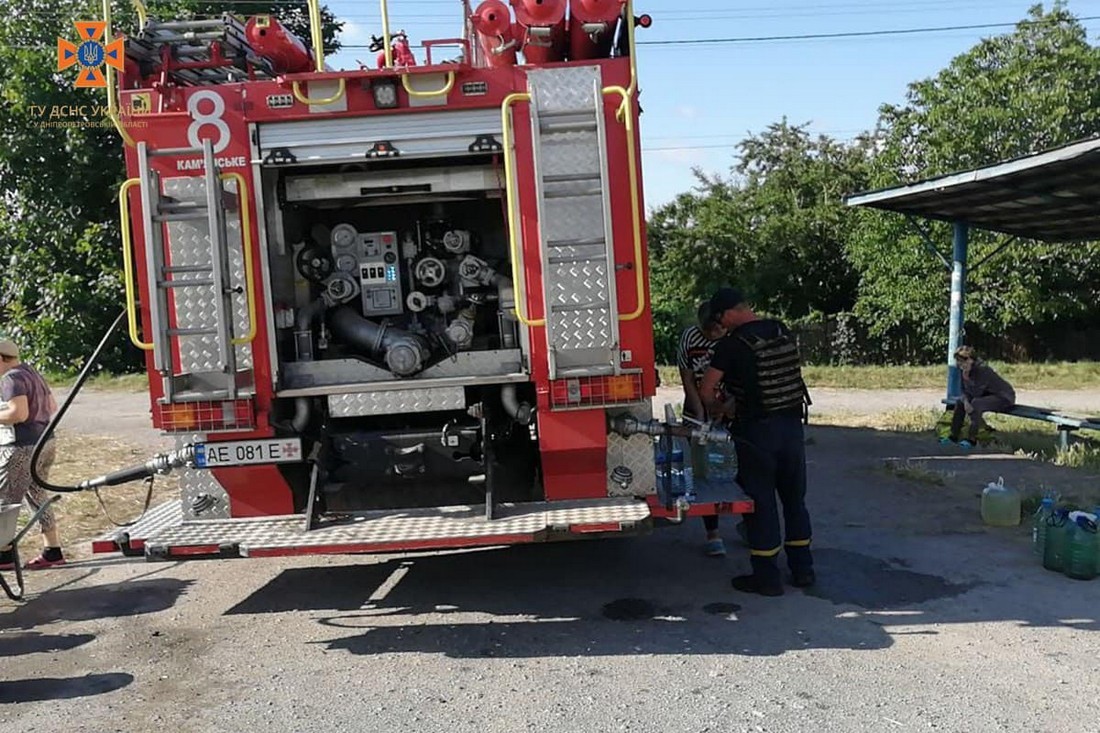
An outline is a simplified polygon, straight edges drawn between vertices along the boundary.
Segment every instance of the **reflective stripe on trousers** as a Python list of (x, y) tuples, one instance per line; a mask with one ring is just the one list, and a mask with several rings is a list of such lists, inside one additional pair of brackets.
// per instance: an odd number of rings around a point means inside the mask
[[(735, 435), (740, 439), (737, 444), (739, 465), (738, 482), (755, 504), (754, 512), (745, 516), (753, 572), (765, 582), (774, 583), (780, 580), (777, 559), (780, 549), (785, 547), (788, 565), (792, 572), (804, 572), (813, 568), (810, 548), (812, 528), (805, 502), (806, 476), (804, 433), (800, 414), (794, 410), (759, 419), (738, 422), (733, 425)], [(786, 532), (785, 543), (780, 528), (780, 503)]]

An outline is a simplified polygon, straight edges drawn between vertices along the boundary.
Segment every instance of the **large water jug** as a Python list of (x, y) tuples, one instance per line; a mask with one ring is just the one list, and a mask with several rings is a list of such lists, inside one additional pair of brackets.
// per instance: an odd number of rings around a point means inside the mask
[(655, 463), (657, 487), (661, 491), (666, 491), (666, 480), (670, 481), (671, 495), (690, 495), (694, 489), (691, 469), (684, 465), (685, 443), (682, 439), (675, 438), (670, 447), (667, 438), (663, 437), (657, 443), (655, 450)]
[(1054, 498), (1046, 497), (1043, 498), (1039, 507), (1033, 516), (1032, 521), (1032, 541), (1033, 551), (1039, 558), (1043, 557), (1045, 546), (1048, 527), (1047, 520), (1053, 514), (1054, 508)]
[(1065, 528), (1064, 574), (1070, 578), (1088, 580), (1096, 577), (1098, 570), (1097, 524), (1093, 515), (1081, 512), (1071, 514)]
[(1003, 476), (995, 483), (989, 483), (983, 491), (981, 501), (981, 515), (984, 522), (992, 526), (1016, 526), (1020, 524), (1021, 518), (1021, 497), (1018, 491), (1004, 485)]
[(1066, 525), (1068, 521), (1068, 513), (1064, 510), (1057, 510), (1047, 518), (1047, 528), (1043, 559), (1043, 567), (1049, 570), (1060, 572), (1064, 570), (1064, 566), (1066, 546)]
[(733, 442), (711, 442), (706, 445), (707, 451), (706, 455), (707, 475), (710, 482), (715, 485), (723, 485), (727, 486), (733, 483), (737, 475), (738, 465), (736, 447)]

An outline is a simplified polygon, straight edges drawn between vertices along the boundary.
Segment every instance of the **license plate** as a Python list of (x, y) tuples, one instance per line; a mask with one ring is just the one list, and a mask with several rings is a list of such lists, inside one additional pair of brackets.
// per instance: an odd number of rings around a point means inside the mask
[(195, 465), (200, 468), (212, 468), (225, 466), (293, 462), (303, 461), (300, 438), (288, 438), (199, 444), (195, 445)]

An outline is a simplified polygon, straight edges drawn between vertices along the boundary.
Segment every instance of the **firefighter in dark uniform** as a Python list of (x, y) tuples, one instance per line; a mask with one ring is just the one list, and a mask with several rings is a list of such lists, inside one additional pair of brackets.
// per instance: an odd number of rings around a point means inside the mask
[[(729, 416), (732, 433), (738, 438), (739, 483), (755, 504), (754, 512), (745, 516), (753, 574), (735, 577), (731, 584), (739, 591), (775, 596), (784, 594), (777, 558), (784, 548), (793, 586), (806, 588), (815, 582), (811, 551), (811, 523), (805, 503), (806, 469), (802, 413), (807, 398), (797, 343), (788, 328), (780, 321), (757, 318), (738, 289), (722, 287), (711, 299), (712, 311), (729, 333), (719, 344), (699, 390), (711, 417)], [(729, 403), (722, 404), (716, 394), (720, 382), (732, 397), (732, 415)], [(779, 501), (782, 505), (785, 530), (785, 543), (780, 530)]]

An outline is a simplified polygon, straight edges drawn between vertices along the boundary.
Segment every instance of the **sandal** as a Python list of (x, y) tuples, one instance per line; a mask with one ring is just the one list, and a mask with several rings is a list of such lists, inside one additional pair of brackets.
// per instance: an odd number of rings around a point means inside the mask
[(54, 560), (47, 559), (42, 553), (32, 560), (25, 564), (23, 567), (28, 570), (40, 570), (60, 566), (66, 563), (64, 557)]

